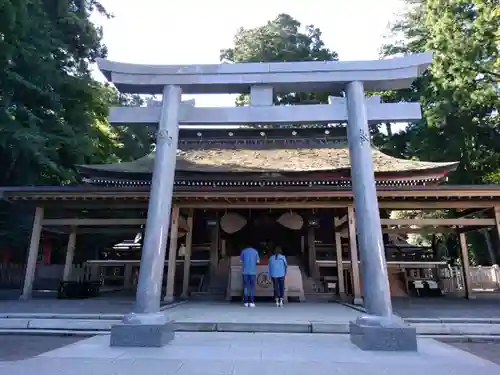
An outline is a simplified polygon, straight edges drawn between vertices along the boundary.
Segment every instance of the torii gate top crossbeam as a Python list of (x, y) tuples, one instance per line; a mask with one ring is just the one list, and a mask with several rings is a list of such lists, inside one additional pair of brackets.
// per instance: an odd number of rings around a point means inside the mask
[(275, 92), (323, 92), (336, 93), (342, 90), (346, 83), (354, 81), (362, 81), (366, 91), (390, 90), (408, 88), (413, 80), (422, 74), (432, 61), (432, 53), (420, 53), (403, 57), (383, 60), (344, 62), (321, 61), (303, 62), (249, 63), (198, 65), (151, 65), (122, 63), (101, 59), (97, 60), (99, 68), (109, 81), (113, 82), (119, 91), (126, 93), (149, 94), (161, 94), (166, 85), (179, 85), (185, 94), (215, 94), (248, 93), (251, 86), (258, 85), (271, 86)]

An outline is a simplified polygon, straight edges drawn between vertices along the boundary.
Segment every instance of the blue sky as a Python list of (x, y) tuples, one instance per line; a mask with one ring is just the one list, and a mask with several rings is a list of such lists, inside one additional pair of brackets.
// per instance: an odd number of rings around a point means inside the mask
[[(247, 28), (260, 26), (280, 13), (287, 13), (298, 20), (304, 25), (313, 24), (323, 30), (323, 39), (326, 45), (337, 52), (341, 60), (369, 60), (378, 58), (378, 50), (387, 34), (387, 26), (403, 8), (402, 0), (329, 0), (314, 2), (309, 1), (254, 0), (247, 3), (231, 0), (190, 0), (180, 1), (158, 0), (101, 0), (101, 2), (115, 17), (109, 21), (99, 17), (94, 17), (95, 22), (104, 28), (104, 42), (109, 50), (108, 59), (123, 62), (157, 64), (190, 64), (219, 63), (219, 49), (231, 47), (234, 34), (239, 27)], [(203, 95), (195, 97), (197, 106), (234, 106), (234, 98), (228, 95)], [(186, 100), (194, 97), (185, 95)]]

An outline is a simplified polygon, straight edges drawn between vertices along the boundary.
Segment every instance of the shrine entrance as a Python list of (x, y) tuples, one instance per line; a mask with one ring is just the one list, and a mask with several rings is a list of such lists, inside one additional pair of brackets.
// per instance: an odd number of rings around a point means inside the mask
[[(221, 229), (226, 242), (226, 252), (228, 256), (239, 256), (242, 249), (249, 246), (256, 248), (259, 252), (262, 259), (268, 258), (274, 252), (275, 248), (279, 247), (284, 255), (296, 257), (304, 253), (304, 221), (300, 215), (296, 213), (283, 211), (254, 210), (250, 211), (245, 212), (232, 212), (230, 220), (238, 217), (245, 218), (246, 225), (238, 231), (234, 233), (229, 233), (225, 230), (223, 217), (221, 223)], [(234, 220), (231, 224), (234, 226)]]
[[(232, 210), (220, 216), (220, 230), (221, 242), (219, 266), (217, 270), (219, 275), (227, 274), (225, 260), (229, 261), (229, 271), (226, 294), (227, 301), (239, 297), (241, 293), (241, 276), (240, 253), (246, 247), (254, 247), (259, 252), (260, 262), (257, 268), (257, 274), (256, 297), (272, 297), (272, 290), (270, 280), (268, 276), (268, 261), (277, 248), (286, 257), (288, 262), (287, 287), (287, 298), (300, 301), (306, 301), (306, 295), (318, 292), (335, 292), (326, 289), (318, 290), (315, 286), (321, 287), (326, 284), (320, 276), (319, 269), (316, 263), (317, 255), (316, 243), (324, 243), (327, 251), (331, 255), (335, 253), (334, 238), (331, 232), (324, 231), (326, 241), (322, 241), (317, 235), (321, 232), (319, 222), (323, 223), (323, 229), (333, 227), (332, 210), (326, 210), (322, 214), (311, 209), (293, 209), (260, 209)], [(221, 277), (212, 279), (217, 280)]]

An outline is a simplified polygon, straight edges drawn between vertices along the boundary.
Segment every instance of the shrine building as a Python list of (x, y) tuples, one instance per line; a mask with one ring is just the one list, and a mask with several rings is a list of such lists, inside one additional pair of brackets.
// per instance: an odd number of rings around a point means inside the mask
[[(361, 303), (363, 294), (356, 237), (356, 222), (353, 212), (349, 155), (344, 127), (319, 126), (306, 128), (294, 127), (278, 129), (255, 128), (221, 129), (180, 129), (176, 167), (173, 212), (169, 250), (164, 273), (164, 299), (197, 298), (231, 299), (241, 294), (239, 279), (239, 254), (243, 246), (254, 245), (263, 255), (262, 273), (266, 271), (265, 258), (274, 246), (280, 246), (295, 271), (290, 277), (288, 298), (303, 301), (312, 298), (332, 298)], [(452, 288), (447, 263), (435, 258), (432, 249), (412, 246), (405, 239), (407, 233), (458, 231), (463, 238), (468, 231), (495, 225), (500, 201), (500, 189), (488, 186), (446, 186), (447, 175), (457, 167), (457, 162), (435, 163), (394, 158), (372, 147), (372, 153), (392, 296), (411, 296), (412, 281), (425, 280), (445, 292)], [(135, 161), (116, 164), (78, 166), (82, 185), (67, 187), (16, 187), (2, 188), (3, 199), (18, 205), (37, 207), (42, 219), (35, 223), (41, 230), (80, 238), (102, 233), (112, 235), (118, 247), (98, 250), (96, 258), (85, 259), (87, 265), (98, 269), (104, 284), (134, 289), (139, 268), (140, 248), (132, 239), (143, 236), (154, 157), (154, 152)], [(464, 218), (455, 219), (395, 220), (388, 217), (389, 210), (429, 210), (454, 208), (463, 211)], [(259, 278), (257, 296), (269, 297), (273, 292), (265, 278)], [(75, 239), (69, 245), (64, 276), (70, 277)], [(490, 218), (469, 218), (476, 212), (490, 212)], [(471, 292), (470, 287), (464, 290), (467, 297)], [(168, 267), (175, 261), (176, 267)]]

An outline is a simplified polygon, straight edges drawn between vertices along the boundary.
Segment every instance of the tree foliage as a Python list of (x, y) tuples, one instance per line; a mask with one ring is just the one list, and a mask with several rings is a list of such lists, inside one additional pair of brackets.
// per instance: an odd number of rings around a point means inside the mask
[(458, 170), (450, 176), (452, 183), (469, 184), (499, 182), (496, 178), (500, 167), (500, 128), (498, 83), (500, 54), (500, 10), (497, 0), (418, 0), (410, 0), (408, 10), (392, 28), (393, 36), (401, 38), (394, 43), (383, 46), (382, 51), (384, 56), (427, 51), (434, 51), (434, 60), (428, 73), (414, 84), (411, 89), (398, 92), (385, 93), (384, 99), (388, 101), (421, 101), (424, 113), (424, 120), (410, 125), (402, 132), (382, 141), (383, 146), (398, 156), (436, 161), (461, 161)]
[[(96, 11), (106, 16), (110, 16), (97, 0), (0, 0), (0, 186), (17, 185), (67, 185), (77, 181), (76, 165), (81, 164), (112, 162), (142, 156), (149, 150), (149, 135), (143, 131), (127, 127), (119, 129), (110, 127), (107, 120), (108, 108), (120, 102), (137, 104), (137, 97), (121, 97), (114, 89), (93, 80), (90, 73), (90, 66), (99, 57), (105, 57), (107, 52), (102, 42), (102, 30), (90, 21), (90, 13)], [(4, 205), (0, 210), (0, 224), (1, 240), (11, 243), (9, 238), (19, 239), (29, 237), (18, 233), (31, 221), (29, 217), (17, 216), (15, 211)]]
[[(500, 8), (497, 0), (407, 0), (408, 9), (390, 29), (393, 42), (382, 47), (382, 55), (386, 57), (395, 55), (428, 51), (434, 51), (433, 62), (427, 74), (407, 90), (383, 93), (384, 100), (391, 102), (420, 100), (424, 115), (422, 121), (408, 125), (404, 131), (386, 136), (378, 135), (376, 142), (387, 152), (397, 157), (435, 161), (460, 161), (458, 170), (450, 175), (450, 182), (456, 184), (500, 183), (500, 106), (498, 86), (500, 75)], [(482, 237), (474, 248), (478, 251), (485, 246)], [(476, 254), (477, 260), (482, 258), (481, 254)]]
[[(235, 34), (233, 47), (221, 50), (220, 61), (228, 63), (257, 62), (282, 62), (305, 61), (335, 61), (339, 59), (337, 53), (327, 48), (321, 38), (321, 30), (313, 25), (309, 25), (301, 32), (301, 23), (287, 14), (279, 14), (275, 19), (266, 23), (265, 25), (250, 29), (240, 28)], [(322, 103), (328, 103), (328, 94), (294, 93), (281, 93), (275, 97), (275, 104)], [(247, 95), (241, 95), (237, 100), (237, 105), (243, 105), (248, 103)]]

